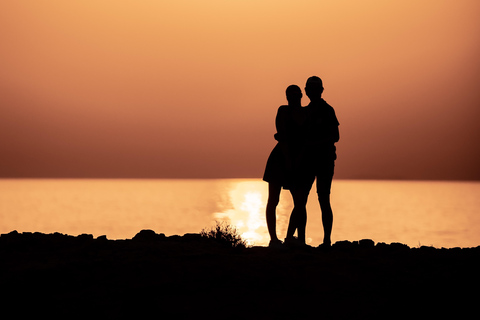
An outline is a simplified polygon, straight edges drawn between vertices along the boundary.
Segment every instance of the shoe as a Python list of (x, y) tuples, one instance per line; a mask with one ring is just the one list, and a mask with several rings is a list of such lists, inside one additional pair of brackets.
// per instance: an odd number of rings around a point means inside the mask
[(327, 250), (331, 249), (331, 243), (329, 242), (325, 242), (321, 244), (317, 247), (317, 248), (321, 250)]
[(306, 243), (305, 243), (301, 241), (296, 237), (292, 237), (290, 238), (285, 238), (284, 242), (285, 246), (290, 247), (305, 247), (307, 246)]
[(283, 246), (283, 245), (282, 241), (281, 241), (277, 239), (273, 240), (270, 240), (268, 247), (271, 248), (282, 248)]

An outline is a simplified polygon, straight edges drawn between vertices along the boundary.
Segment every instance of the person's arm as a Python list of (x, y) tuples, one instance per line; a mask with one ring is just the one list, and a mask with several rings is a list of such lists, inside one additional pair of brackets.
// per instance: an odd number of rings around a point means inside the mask
[(285, 158), (287, 168), (290, 168), (292, 165), (292, 159), (289, 145), (288, 140), (287, 123), (287, 119), (288, 115), (285, 111), (286, 111), (286, 106), (280, 106), (277, 112), (277, 115), (275, 121), (277, 132), (274, 137), (278, 141), (283, 154)]
[(322, 144), (333, 144), (339, 141), (339, 128), (340, 127), (331, 125), (320, 132), (316, 136), (315, 142), (313, 143)]
[(339, 123), (336, 117), (334, 109), (330, 107), (329, 111), (323, 115), (323, 121), (319, 121), (315, 123), (316, 128), (314, 128), (314, 134), (312, 135), (313, 141), (310, 141), (316, 144), (333, 144), (339, 141)]
[(339, 125), (335, 126), (334, 132), (332, 136), (333, 136), (334, 143), (338, 142), (340, 138), (339, 131), (339, 126), (337, 126)]
[(339, 139), (340, 141), (340, 130), (339, 132), (338, 127), (340, 124), (338, 121), (337, 116), (335, 113), (335, 111), (331, 106), (330, 117), (330, 124), (331, 126), (329, 131), (329, 135), (331, 138), (333, 143), (338, 142)]
[(330, 125), (327, 130), (327, 134), (323, 140), (327, 143), (335, 143), (339, 141), (339, 129), (338, 125), (334, 126), (335, 125)]
[(286, 139), (286, 121), (285, 106), (280, 106), (278, 109), (277, 114), (275, 120), (275, 124), (277, 132), (275, 133), (274, 137), (277, 141), (281, 141)]

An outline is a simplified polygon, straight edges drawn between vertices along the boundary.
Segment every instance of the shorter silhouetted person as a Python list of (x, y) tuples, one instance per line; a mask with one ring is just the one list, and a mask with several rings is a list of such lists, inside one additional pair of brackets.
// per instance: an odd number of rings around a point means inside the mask
[(292, 85), (287, 88), (286, 93), (288, 105), (283, 105), (278, 108), (275, 122), (277, 131), (275, 138), (278, 142), (268, 158), (263, 178), (269, 185), (269, 191), (266, 209), (266, 216), (267, 226), (270, 237), (270, 241), (269, 246), (278, 246), (282, 244), (277, 235), (276, 230), (276, 208), (279, 202), (282, 187), (290, 191), (294, 200), (294, 207), (292, 215), (298, 210), (306, 212), (306, 200), (299, 201), (301, 192), (298, 192), (299, 176), (297, 170), (299, 164), (298, 160), (302, 158), (303, 147), (305, 140), (306, 131), (304, 125), (306, 121), (306, 110), (301, 105), (302, 91), (297, 85)]
[(339, 141), (339, 124), (334, 109), (321, 97), (324, 89), (322, 80), (316, 76), (312, 76), (306, 81), (305, 92), (311, 102), (305, 107), (308, 115), (308, 124), (309, 136), (307, 152), (311, 170), (316, 178), (316, 189), (322, 214), (322, 220), (324, 231), (324, 237), (322, 246), (331, 246), (331, 235), (333, 223), (333, 213), (330, 201), (330, 196), (332, 181), (334, 174), (335, 161), (337, 157), (335, 143)]

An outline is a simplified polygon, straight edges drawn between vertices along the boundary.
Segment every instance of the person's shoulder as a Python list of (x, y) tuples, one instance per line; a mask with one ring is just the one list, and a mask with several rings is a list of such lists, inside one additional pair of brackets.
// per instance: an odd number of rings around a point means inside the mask
[(322, 99), (323, 105), (328, 108), (334, 110), (334, 109), (329, 103)]
[(322, 99), (323, 102), (321, 103), (323, 104), (322, 109), (323, 109), (328, 113), (335, 114), (335, 111), (333, 107), (328, 103), (324, 100)]
[(323, 113), (327, 110), (334, 110), (326, 101), (322, 99), (321, 101), (315, 102), (310, 102), (305, 108), (309, 109), (307, 110), (311, 110), (314, 112), (318, 112)]
[(278, 108), (277, 113), (283, 113), (289, 110), (289, 106), (287, 105), (282, 105)]
[(318, 101), (312, 102), (311, 100), (310, 102), (306, 107), (314, 109), (317, 108), (326, 108), (324, 107), (332, 108), (323, 98)]
[(325, 110), (326, 108), (327, 112), (329, 115), (333, 120), (338, 127), (339, 124), (338, 119), (337, 119), (335, 111), (333, 107), (324, 100), (323, 99), (325, 106)]

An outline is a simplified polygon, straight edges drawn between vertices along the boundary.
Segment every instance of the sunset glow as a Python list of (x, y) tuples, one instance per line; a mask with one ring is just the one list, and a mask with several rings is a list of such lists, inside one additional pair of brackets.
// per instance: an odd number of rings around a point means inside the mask
[(2, 114), (0, 121), (0, 177), (103, 177), (168, 178), (261, 177), (267, 156), (274, 145), (274, 119), (278, 106), (285, 103), (284, 89), (293, 82), (303, 88), (306, 78), (314, 74), (324, 78), (326, 100), (335, 107), (340, 123), (341, 140), (338, 144), (337, 178), (476, 179), (480, 179), (479, 118), (480, 44), (478, 40), (480, 4), (477, 0), (377, 1), (322, 1), (304, 0), (228, 1), (212, 0), (138, 1), (78, 0), (8, 1), (0, 3), (0, 110)]
[(229, 190), (229, 201), (231, 205), (230, 209), (213, 214), (216, 220), (225, 221), (234, 227), (242, 238), (246, 240), (248, 244), (264, 245), (267, 244), (269, 239), (265, 223), (265, 204), (267, 196), (267, 190), (263, 182), (256, 182), (250, 181), (242, 182), (240, 181)]

